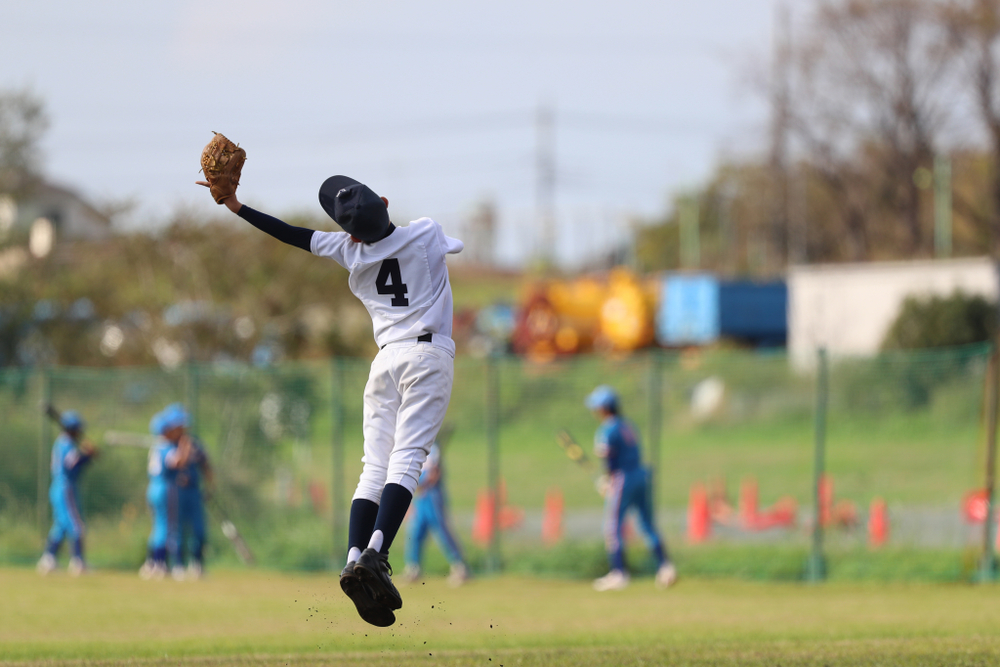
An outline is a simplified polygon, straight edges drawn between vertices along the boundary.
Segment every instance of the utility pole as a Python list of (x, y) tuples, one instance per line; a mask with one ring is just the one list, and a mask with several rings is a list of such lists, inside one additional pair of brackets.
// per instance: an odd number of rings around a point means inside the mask
[(680, 255), (681, 269), (694, 270), (699, 270), (701, 263), (700, 232), (700, 208), (698, 195), (693, 193), (682, 197), (678, 200), (679, 212)]
[(933, 175), (934, 193), (935, 229), (934, 240), (936, 258), (949, 258), (952, 253), (952, 170), (951, 161), (948, 156), (940, 155), (935, 157)]
[[(789, 213), (788, 139), (790, 116), (789, 72), (791, 63), (790, 34), (790, 13), (786, 2), (781, 2), (775, 7), (774, 46), (771, 92), (771, 129), (770, 166), (772, 189), (770, 242), (774, 247), (778, 262), (787, 264), (792, 255), (791, 240), (800, 238)], [(780, 265), (773, 268), (780, 270)]]
[(555, 153), (555, 126), (554, 113), (550, 107), (539, 105), (536, 115), (536, 226), (539, 231), (538, 240), (539, 245), (535, 254), (537, 259), (547, 267), (554, 265), (556, 240), (555, 215), (556, 160)]

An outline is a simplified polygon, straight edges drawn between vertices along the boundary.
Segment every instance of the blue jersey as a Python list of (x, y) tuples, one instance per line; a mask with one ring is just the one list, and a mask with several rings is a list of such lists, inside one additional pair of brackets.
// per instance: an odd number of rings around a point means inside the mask
[(165, 559), (168, 546), (171, 542), (173, 528), (176, 524), (176, 514), (177, 490), (176, 483), (177, 471), (174, 467), (178, 454), (175, 444), (160, 437), (150, 449), (147, 469), (149, 480), (146, 497), (153, 515), (153, 521), (148, 546), (152, 553), (151, 557), (155, 560)]
[(81, 453), (76, 444), (67, 434), (63, 433), (58, 436), (53, 445), (51, 456), (52, 485), (74, 485), (89, 458)]
[(191, 453), (188, 458), (187, 462), (183, 468), (177, 471), (176, 479), (179, 489), (200, 489), (200, 483), (201, 471), (207, 460), (207, 455), (203, 447), (200, 442), (194, 440)]
[(52, 448), (50, 469), (52, 476), (49, 495), (54, 521), (48, 537), (47, 553), (55, 554), (64, 538), (68, 537), (74, 541), (74, 556), (82, 559), (82, 540), (85, 528), (80, 511), (79, 490), (76, 483), (81, 472), (91, 457), (81, 453), (74, 440), (63, 432), (55, 441)]
[(147, 471), (150, 479), (150, 484), (162, 484), (167, 485), (175, 482), (177, 471), (172, 466), (177, 457), (177, 450), (174, 444), (161, 438), (150, 448)]
[(605, 459), (607, 470), (610, 474), (617, 471), (629, 472), (641, 468), (641, 449), (636, 430), (630, 422), (619, 416), (614, 415), (608, 417), (599, 427), (596, 432), (594, 449), (597, 456)]

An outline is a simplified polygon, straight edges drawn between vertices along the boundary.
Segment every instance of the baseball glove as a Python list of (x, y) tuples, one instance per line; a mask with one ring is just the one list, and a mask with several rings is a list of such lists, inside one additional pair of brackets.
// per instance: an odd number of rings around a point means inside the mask
[(223, 135), (213, 132), (214, 136), (204, 149), (201, 155), (201, 169), (210, 187), (211, 193), (217, 204), (222, 204), (225, 199), (235, 194), (239, 181), (243, 165), (246, 159), (246, 152)]

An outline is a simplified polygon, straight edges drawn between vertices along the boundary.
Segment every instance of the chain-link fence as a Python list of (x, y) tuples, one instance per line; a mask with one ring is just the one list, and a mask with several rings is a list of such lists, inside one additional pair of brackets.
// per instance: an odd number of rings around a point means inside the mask
[[(830, 360), (824, 385), (820, 367), (794, 368), (785, 354), (741, 351), (659, 351), (622, 358), (574, 357), (538, 365), (518, 358), (458, 359), (443, 451), (453, 522), (475, 570), (507, 569), (581, 575), (600, 574), (605, 565), (601, 540), (602, 499), (594, 487), (601, 468), (590, 452), (596, 421), (583, 406), (583, 398), (598, 384), (610, 384), (620, 393), (623, 412), (637, 426), (653, 474), (658, 522), (682, 569), (692, 573), (796, 579), (806, 577), (817, 515), (823, 528), (822, 547), (829, 576), (962, 578), (972, 573), (983, 543), (983, 526), (969, 510), (968, 496), (984, 486), (987, 432), (985, 426), (988, 346)], [(242, 366), (194, 366), (177, 370), (62, 368), (0, 371), (0, 561), (28, 563), (38, 557), (48, 524), (49, 451), (57, 429), (44, 418), (43, 403), (81, 412), (88, 424), (88, 435), (103, 451), (82, 477), (81, 492), (91, 564), (106, 567), (139, 567), (151, 524), (145, 504), (146, 448), (105, 444), (110, 431), (119, 443), (148, 432), (149, 418), (169, 402), (184, 402), (192, 412), (193, 430), (206, 444), (214, 469), (209, 562), (239, 563), (220, 527), (224, 517), (234, 522), (262, 566), (293, 569), (337, 568), (345, 553), (349, 501), (361, 468), (362, 391), (368, 374), (368, 360), (340, 359), (259, 369)], [(629, 548), (642, 568), (642, 544), (633, 530)]]

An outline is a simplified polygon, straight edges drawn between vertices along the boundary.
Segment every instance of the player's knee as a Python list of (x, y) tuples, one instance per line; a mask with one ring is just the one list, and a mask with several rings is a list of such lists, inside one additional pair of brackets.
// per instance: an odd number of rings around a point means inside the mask
[(417, 487), (420, 473), (426, 456), (426, 452), (420, 452), (424, 456), (414, 455), (416, 456), (394, 458), (390, 463), (386, 478), (386, 483), (394, 483), (403, 487), (413, 495)]
[(393, 483), (403, 487), (405, 489), (412, 495), (415, 491), (418, 484), (417, 478), (412, 475), (404, 472), (403, 474), (390, 476), (387, 481), (387, 483)]
[(380, 504), (382, 491), (384, 484), (378, 484), (371, 481), (367, 481), (362, 477), (352, 498), (352, 502), (359, 499), (371, 501), (377, 505)]

